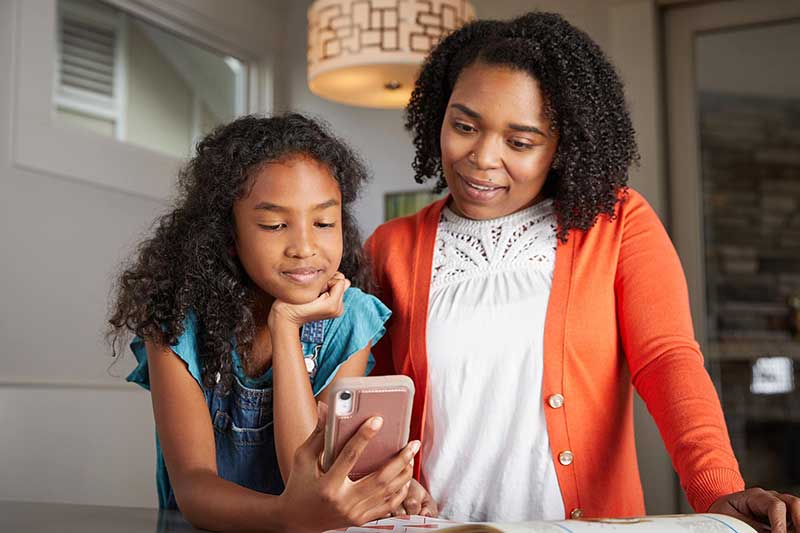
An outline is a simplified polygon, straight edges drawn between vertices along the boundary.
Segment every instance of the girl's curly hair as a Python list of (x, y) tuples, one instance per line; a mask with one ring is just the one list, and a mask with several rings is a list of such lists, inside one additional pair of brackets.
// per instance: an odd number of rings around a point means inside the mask
[(426, 59), (406, 109), (405, 126), (412, 134), (416, 152), (413, 164), (416, 182), (437, 178), (436, 191), (446, 189), (439, 143), (441, 128), (450, 96), (460, 73), (475, 62), (507, 67), (526, 72), (539, 82), (545, 101), (545, 112), (559, 138), (557, 149), (544, 191), (553, 198), (559, 224), (558, 237), (565, 242), (570, 229), (588, 230), (602, 213), (613, 219), (615, 206), (626, 189), (627, 171), (631, 165), (638, 162), (638, 152), (620, 78), (604, 54), (588, 35), (574, 27), (557, 14), (533, 12), (509, 21), (476, 21), (466, 25), (444, 38)]
[(256, 288), (237, 258), (228, 253), (234, 245), (233, 203), (249, 192), (250, 178), (262, 165), (295, 156), (306, 156), (326, 165), (338, 183), (342, 196), (342, 226), (344, 250), (340, 270), (356, 286), (368, 291), (373, 288), (357, 225), (351, 213), (352, 204), (369, 175), (361, 159), (321, 124), (300, 114), (293, 113), (274, 117), (245, 116), (214, 130), (197, 145), (197, 154), (178, 174), (178, 196), (173, 209), (156, 221), (154, 235), (140, 245), (133, 261), (121, 274), (116, 287), (107, 336), (116, 357), (129, 333), (166, 345), (175, 345), (184, 330), (184, 322), (188, 313), (195, 312), (198, 322), (198, 345), (203, 361), (203, 382), (212, 387), (219, 372), (223, 387), (229, 386), (232, 372), (231, 353), (235, 343), (237, 351), (246, 362), (256, 329), (251, 307), (255, 302)]

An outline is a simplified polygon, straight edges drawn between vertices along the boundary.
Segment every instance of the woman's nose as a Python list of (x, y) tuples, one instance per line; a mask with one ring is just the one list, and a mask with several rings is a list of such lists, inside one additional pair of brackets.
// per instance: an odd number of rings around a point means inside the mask
[(470, 162), (477, 168), (482, 170), (487, 169), (496, 168), (501, 165), (502, 157), (501, 158), (502, 147), (499, 141), (492, 136), (484, 136), (476, 142), (470, 155)]

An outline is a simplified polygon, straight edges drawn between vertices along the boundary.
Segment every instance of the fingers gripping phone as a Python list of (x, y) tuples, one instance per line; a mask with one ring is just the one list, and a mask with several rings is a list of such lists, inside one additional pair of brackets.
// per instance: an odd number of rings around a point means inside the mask
[(402, 375), (386, 376), (348, 377), (336, 380), (329, 391), (323, 467), (325, 471), (329, 470), (345, 445), (366, 420), (374, 416), (383, 417), (383, 424), (377, 435), (372, 438), (349, 475), (350, 479), (357, 479), (377, 470), (393, 457), (407, 444), (414, 392), (414, 385), (412, 379)]

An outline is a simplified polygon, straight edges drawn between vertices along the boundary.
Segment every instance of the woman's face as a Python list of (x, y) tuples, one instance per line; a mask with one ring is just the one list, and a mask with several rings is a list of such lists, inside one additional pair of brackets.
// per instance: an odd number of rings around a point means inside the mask
[(474, 219), (490, 219), (510, 214), (530, 206), (541, 199), (541, 193), (557, 148), (557, 135), (550, 131), (550, 123), (544, 112), (544, 99), (537, 81), (526, 72), (505, 67), (476, 62), (460, 73), (449, 100), (441, 130), (440, 142), (444, 175), (452, 197), (451, 208), (460, 215)]

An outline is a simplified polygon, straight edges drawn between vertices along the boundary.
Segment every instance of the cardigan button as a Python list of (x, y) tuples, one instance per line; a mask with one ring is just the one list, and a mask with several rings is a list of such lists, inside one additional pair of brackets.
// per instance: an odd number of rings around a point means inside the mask
[(583, 514), (583, 513), (582, 509), (578, 508), (576, 508), (572, 510), (570, 514), (570, 518), (573, 519), (577, 520), (582, 518)]
[(570, 465), (573, 461), (574, 457), (573, 453), (569, 450), (565, 450), (560, 453), (558, 457), (559, 461), (562, 465), (566, 466)]
[(557, 409), (563, 406), (564, 401), (564, 397), (560, 394), (557, 393), (550, 396), (547, 401), (549, 406), (554, 409)]

